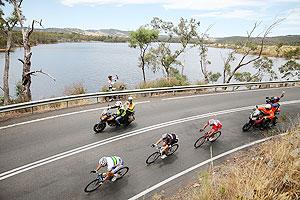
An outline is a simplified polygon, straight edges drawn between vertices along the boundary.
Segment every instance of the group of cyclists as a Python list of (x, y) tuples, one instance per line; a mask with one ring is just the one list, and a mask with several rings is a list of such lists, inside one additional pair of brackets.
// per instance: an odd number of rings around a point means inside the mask
[[(116, 173), (119, 169), (123, 167), (124, 161), (120, 157), (116, 156), (105, 156), (100, 158), (99, 162), (95, 170), (91, 171), (91, 173), (98, 173), (99, 170), (104, 167), (107, 167), (107, 173), (103, 173), (103, 182), (109, 180), (114, 182), (118, 177), (118, 173)], [(263, 116), (264, 124), (274, 123), (275, 117), (275, 113), (279, 106), (278, 102), (284, 93), (283, 93), (281, 97), (271, 97), (269, 103), (267, 100), (267, 104), (263, 106), (258, 108), (262, 112)], [(161, 158), (166, 159), (169, 148), (174, 144), (178, 142), (178, 136), (174, 133), (167, 133), (162, 135), (162, 137), (155, 143), (150, 146), (155, 147), (162, 142), (161, 153)], [(116, 121), (120, 124), (120, 120), (122, 120), (126, 115), (126, 111), (130, 111), (128, 113), (134, 113), (135, 104), (133, 102), (133, 98), (129, 97), (124, 107), (120, 101), (117, 101), (114, 107), (117, 108), (117, 112), (118, 116)], [(204, 131), (209, 125), (212, 128), (208, 132), (208, 142), (212, 138), (214, 134), (222, 129), (222, 123), (214, 117), (214, 118), (208, 120), (206, 124), (200, 129), (200, 132)]]

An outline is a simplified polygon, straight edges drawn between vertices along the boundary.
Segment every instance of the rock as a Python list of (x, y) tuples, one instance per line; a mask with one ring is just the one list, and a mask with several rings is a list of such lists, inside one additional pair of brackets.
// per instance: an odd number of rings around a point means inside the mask
[(193, 183), (193, 188), (201, 187), (200, 186), (200, 184), (199, 183), (195, 183), (194, 185)]
[(296, 168), (296, 169), (300, 170), (300, 160), (296, 160), (293, 164)]

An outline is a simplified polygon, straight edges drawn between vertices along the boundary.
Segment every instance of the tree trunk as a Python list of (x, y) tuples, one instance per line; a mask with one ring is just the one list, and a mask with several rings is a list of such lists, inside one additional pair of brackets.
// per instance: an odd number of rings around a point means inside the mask
[(11, 31), (8, 31), (7, 34), (7, 43), (5, 53), (5, 63), (3, 77), (3, 83), (4, 101), (4, 105), (8, 105), (10, 103), (9, 86), (9, 81), (8, 83), (9, 75), (9, 71), (10, 59), (11, 43), (12, 35)]
[(26, 102), (32, 100), (31, 92), (30, 88), (31, 84), (31, 76), (29, 75), (31, 68), (31, 54), (32, 56), (31, 49), (29, 43), (29, 31), (27, 30), (23, 36), (24, 55), (23, 65), (22, 82), (23, 89), (22, 92), (22, 100)]

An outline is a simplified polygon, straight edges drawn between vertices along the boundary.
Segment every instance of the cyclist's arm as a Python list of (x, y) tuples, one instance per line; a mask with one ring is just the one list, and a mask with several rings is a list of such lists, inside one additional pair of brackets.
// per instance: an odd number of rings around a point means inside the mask
[(102, 167), (100, 166), (102, 165), (98, 164), (95, 170), (97, 171)]
[(154, 144), (158, 145), (162, 140), (162, 138), (161, 138)]
[(203, 127), (202, 129), (205, 130), (205, 129), (208, 125), (208, 123), (206, 123)]

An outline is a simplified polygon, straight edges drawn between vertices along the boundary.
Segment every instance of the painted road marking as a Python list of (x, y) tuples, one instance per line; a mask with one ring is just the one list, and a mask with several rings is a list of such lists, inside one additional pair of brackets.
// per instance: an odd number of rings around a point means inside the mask
[(202, 162), (172, 176), (168, 178), (163, 181), (156, 184), (147, 189), (132, 197), (127, 200), (135, 200), (145, 196), (145, 195), (162, 186), (170, 182), (171, 181), (176, 179), (198, 168), (211, 162), (240, 150), (241, 150), (254, 145), (257, 144), (264, 142), (275, 137), (276, 136), (271, 136), (273, 137), (270, 137), (255, 141), (238, 147), (228, 151), (220, 154), (216, 156)]
[[(0, 130), (14, 127), (22, 125), (30, 124), (31, 123), (43, 121), (57, 118), (62, 117), (78, 114), (89, 112), (97, 111), (100, 110), (108, 108), (109, 107), (99, 107), (101, 108), (97, 108), (85, 110), (79, 111), (68, 113), (57, 115), (41, 118), (33, 120), (22, 122), (5, 126), (1, 127), (0, 126)], [(151, 101), (145, 101), (141, 102), (137, 102), (136, 104), (141, 104), (148, 103)]]
[[(161, 128), (190, 121), (204, 118), (212, 116), (217, 115), (227, 114), (241, 111), (248, 110), (253, 108), (253, 106), (248, 106), (244, 107), (236, 108), (231, 109), (213, 112), (194, 116), (184, 118), (170, 121), (147, 127), (119, 135), (112, 137), (96, 142), (76, 148), (68, 151), (51, 156), (50, 157), (33, 162), (2, 173), (0, 175), (0, 180), (2, 180), (27, 171), (46, 164), (80, 153), (91, 149), (123, 139), (130, 137)], [(300, 100), (294, 100), (292, 101), (282, 102), (284, 105), (300, 103)]]
[(197, 95), (183, 96), (177, 97), (165, 98), (161, 100), (163, 101), (174, 100), (181, 99), (192, 98), (196, 97), (209, 96), (219, 95), (230, 94), (240, 93), (253, 92), (257, 92), (267, 90), (275, 90), (282, 89), (297, 88), (297, 87), (293, 86), (295, 87), (289, 87), (273, 88), (262, 89), (250, 90), (239, 91), (229, 92), (222, 92), (218, 93), (202, 94)]

